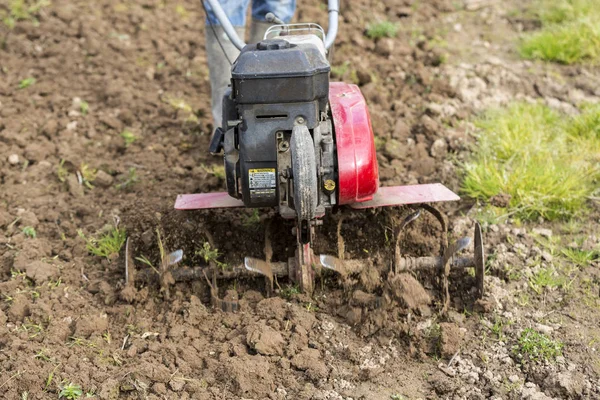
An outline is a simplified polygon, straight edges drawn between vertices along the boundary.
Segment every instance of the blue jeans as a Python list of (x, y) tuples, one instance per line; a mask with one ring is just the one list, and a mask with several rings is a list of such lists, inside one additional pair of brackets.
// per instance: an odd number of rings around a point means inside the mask
[[(267, 13), (271, 12), (286, 23), (290, 22), (295, 11), (296, 5), (296, 0), (252, 0), (252, 18), (259, 21), (266, 21), (265, 17)], [(218, 0), (225, 13), (229, 17), (230, 21), (233, 26), (245, 26), (246, 22), (246, 13), (250, 0)], [(208, 12), (207, 19), (207, 23), (215, 25), (220, 25), (219, 21), (217, 20), (212, 11), (209, 4), (205, 2), (205, 5)]]

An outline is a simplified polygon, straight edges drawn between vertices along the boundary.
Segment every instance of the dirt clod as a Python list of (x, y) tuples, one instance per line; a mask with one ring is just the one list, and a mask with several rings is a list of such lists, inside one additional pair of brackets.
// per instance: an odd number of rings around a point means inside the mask
[(57, 266), (41, 261), (33, 261), (25, 268), (25, 272), (29, 278), (34, 280), (38, 285), (53, 278), (57, 276), (59, 272)]
[(282, 355), (285, 342), (281, 334), (270, 327), (265, 325), (259, 325), (248, 328), (246, 339), (246, 343), (250, 348), (263, 355)]
[(390, 275), (388, 278), (388, 285), (394, 297), (401, 301), (408, 309), (418, 310), (420, 307), (428, 305), (431, 301), (431, 297), (425, 290), (421, 284), (412, 276), (405, 273), (395, 275)]
[(440, 334), (439, 345), (440, 351), (442, 356), (446, 358), (450, 358), (456, 354), (459, 351), (464, 335), (463, 331), (454, 323), (440, 323)]

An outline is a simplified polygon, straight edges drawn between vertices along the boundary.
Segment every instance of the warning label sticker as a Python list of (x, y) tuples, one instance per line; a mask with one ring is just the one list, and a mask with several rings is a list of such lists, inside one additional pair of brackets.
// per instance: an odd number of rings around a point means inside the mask
[(249, 169), (249, 189), (270, 189), (276, 187), (276, 174), (274, 168), (264, 168), (260, 169)]

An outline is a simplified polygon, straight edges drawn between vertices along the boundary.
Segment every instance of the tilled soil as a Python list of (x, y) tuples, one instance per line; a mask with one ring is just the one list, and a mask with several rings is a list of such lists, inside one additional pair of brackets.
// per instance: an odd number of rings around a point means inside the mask
[[(486, 240), (492, 255), (484, 300), (474, 303), (473, 276), (456, 272), (451, 276), (449, 313), (441, 314), (443, 296), (434, 273), (388, 275), (395, 229), (410, 209), (357, 212), (342, 210), (326, 219), (316, 243), (318, 253), (338, 253), (337, 220), (344, 218), (341, 230), (345, 257), (360, 260), (365, 270), (344, 280), (329, 273), (318, 279), (314, 297), (300, 294), (286, 281), (277, 282), (275, 295), (266, 299), (263, 279), (241, 279), (220, 283), (220, 296), (240, 297), (240, 311), (228, 313), (212, 309), (206, 281), (126, 286), (124, 270), (125, 254), (107, 259), (89, 255), (82, 235), (91, 237), (114, 225), (126, 228), (134, 255), (160, 264), (158, 234), (167, 251), (184, 250), (183, 266), (202, 264), (196, 252), (206, 242), (214, 242), (227, 266), (239, 264), (243, 256), (265, 257), (265, 235), (269, 236), (274, 261), (285, 260), (295, 251), (290, 225), (268, 210), (179, 213), (172, 210), (176, 194), (224, 190), (220, 159), (207, 154), (211, 124), (202, 9), (198, 1), (56, 1), (36, 13), (35, 20), (20, 20), (13, 29), (0, 26), (0, 361), (0, 394), (7, 399), (55, 399), (69, 382), (83, 387), (84, 396), (106, 399), (363, 399), (416, 398), (600, 398), (600, 361), (596, 353), (599, 300), (588, 294), (598, 291), (597, 271), (587, 269), (573, 279), (586, 284), (571, 292), (533, 293), (527, 305), (517, 295), (527, 290), (528, 261), (543, 254), (528, 230), (509, 225), (487, 227)], [(377, 142), (382, 185), (442, 182), (456, 191), (459, 179), (455, 166), (468, 155), (470, 119), (477, 111), (515, 99), (539, 98), (570, 113), (582, 99), (598, 101), (598, 75), (585, 69), (549, 69), (520, 61), (507, 49), (524, 22), (511, 19), (509, 5), (491, 1), (470, 2), (392, 0), (345, 2), (334, 58), (334, 78), (359, 83), (368, 101)], [(565, 340), (564, 355), (554, 363), (524, 362), (511, 350), (519, 331), (532, 325)], [(436, 255), (440, 250), (439, 226), (432, 216), (423, 216), (402, 235), (401, 248), (404, 255)], [(451, 236), (472, 235), (472, 202), (441, 206), (453, 219)], [(373, 41), (364, 36), (365, 25), (380, 17), (401, 23), (398, 37)], [(297, 20), (326, 23), (326, 9), (318, 0), (299, 3)], [(512, 281), (505, 276), (507, 264), (524, 269), (522, 280)], [(87, 168), (99, 171), (90, 188), (80, 180)], [(506, 323), (504, 338), (490, 333), (498, 317)], [(593, 247), (598, 245), (598, 227), (592, 223), (586, 229)], [(138, 139), (127, 146), (120, 133), (129, 131)], [(35, 227), (36, 238), (26, 237), (23, 227)], [(34, 77), (32, 86), (19, 88), (21, 81)], [(552, 79), (557, 73), (565, 75), (562, 84)]]

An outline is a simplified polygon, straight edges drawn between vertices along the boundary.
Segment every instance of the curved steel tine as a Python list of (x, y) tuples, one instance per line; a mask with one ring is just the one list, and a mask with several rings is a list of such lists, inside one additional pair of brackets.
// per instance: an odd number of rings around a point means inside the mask
[(413, 222), (420, 217), (422, 210), (420, 207), (417, 211), (412, 213), (405, 217), (400, 225), (397, 233), (396, 234), (396, 239), (394, 253), (394, 263), (392, 267), (394, 273), (398, 273), (398, 266), (400, 262), (401, 255), (400, 250), (400, 235), (401, 233), (407, 225)]
[(342, 261), (337, 258), (333, 256), (327, 255), (321, 255), (319, 256), (320, 262), (322, 267), (335, 271), (339, 271), (339, 263)]
[(420, 207), (417, 211), (406, 216), (400, 225), (399, 230), (403, 230), (406, 226), (420, 217), (422, 210)]
[(469, 246), (471, 242), (471, 238), (469, 237), (463, 237), (448, 247), (444, 253), (443, 263), (446, 264), (447, 262), (453, 255)]

